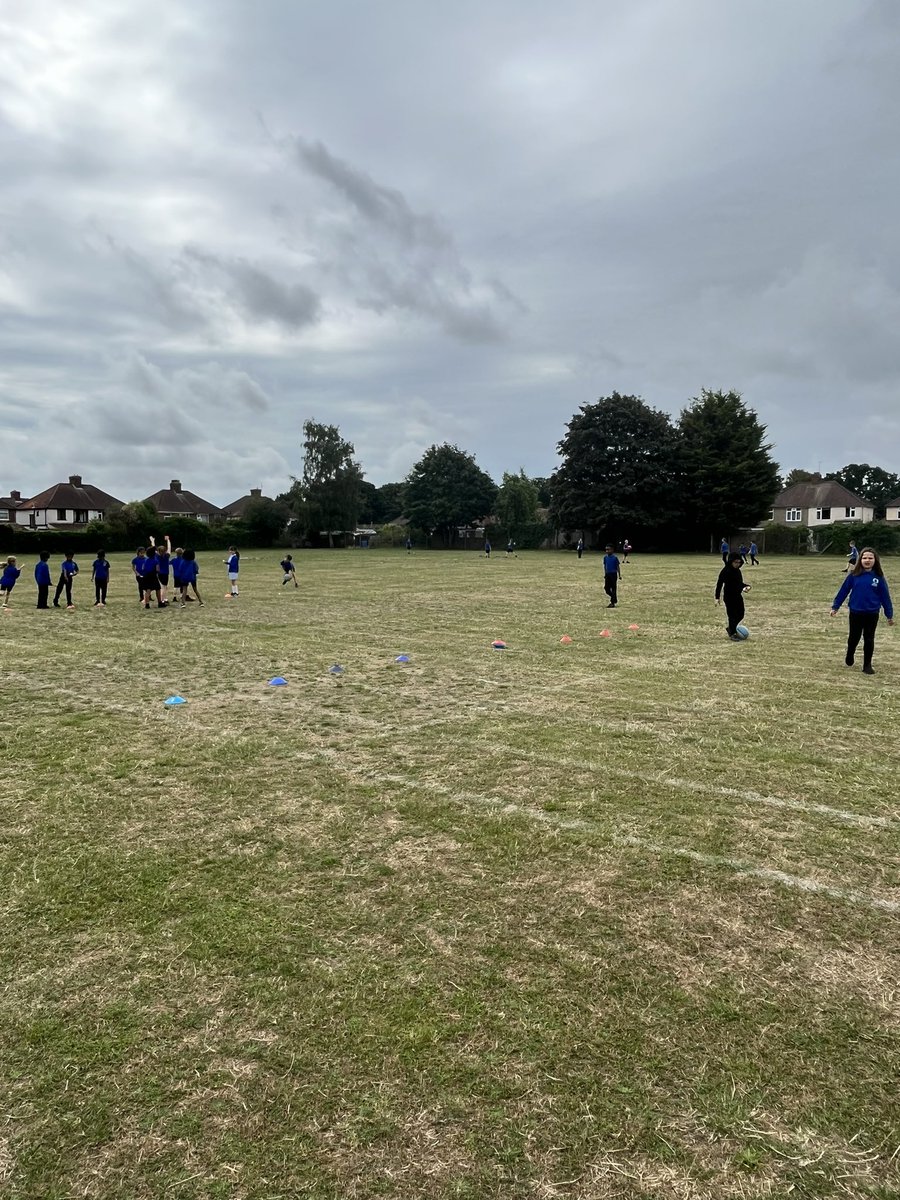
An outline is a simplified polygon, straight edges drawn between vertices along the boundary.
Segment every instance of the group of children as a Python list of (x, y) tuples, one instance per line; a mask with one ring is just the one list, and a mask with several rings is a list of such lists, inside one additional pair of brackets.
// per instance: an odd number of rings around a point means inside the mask
[[(830, 615), (834, 618), (846, 598), (849, 612), (849, 630), (845, 662), (848, 667), (853, 667), (860, 639), (863, 643), (863, 674), (875, 675), (872, 664), (876, 628), (882, 608), (889, 626), (894, 625), (892, 600), (877, 552), (870, 546), (857, 553), (856, 546), (852, 544), (844, 579), (832, 603)], [(718, 577), (715, 592), (716, 603), (724, 602), (728, 621), (725, 631), (731, 640), (742, 641), (738, 628), (745, 615), (744, 593), (750, 590), (750, 585), (744, 582), (741, 569), (745, 561), (741, 551), (730, 553)]]
[[(745, 565), (749, 557), (752, 566), (758, 566), (758, 547), (755, 541), (751, 541), (749, 547), (742, 543), (736, 553), (740, 555), (741, 561), (741, 566)], [(730, 545), (727, 539), (723, 538), (721, 543), (720, 550), (723, 559), (723, 563), (726, 567), (729, 563)]]

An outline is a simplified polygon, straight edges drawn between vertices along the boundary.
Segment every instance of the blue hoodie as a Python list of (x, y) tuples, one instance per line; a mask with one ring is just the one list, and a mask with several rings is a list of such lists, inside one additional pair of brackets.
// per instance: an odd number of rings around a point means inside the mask
[(37, 585), (49, 586), (51, 582), (51, 572), (49, 562), (41, 560), (35, 565), (34, 572), (35, 581)]
[(847, 574), (832, 604), (832, 609), (837, 611), (849, 593), (849, 608), (851, 612), (868, 613), (877, 613), (883, 606), (886, 618), (893, 619), (893, 606), (887, 582), (882, 576), (877, 575), (872, 571), (864, 571), (859, 574)]

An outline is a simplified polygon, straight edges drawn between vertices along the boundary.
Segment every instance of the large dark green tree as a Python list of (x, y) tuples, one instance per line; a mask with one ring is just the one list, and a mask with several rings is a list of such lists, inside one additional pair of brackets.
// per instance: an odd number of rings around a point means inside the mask
[(497, 494), (497, 487), (489, 475), (479, 468), (473, 456), (452, 445), (430, 446), (408, 476), (405, 487), (405, 514), (414, 527), (439, 532), (444, 545), (453, 545), (458, 527), (468, 525), (492, 513)]
[(256, 497), (249, 501), (241, 519), (253, 544), (260, 547), (271, 546), (284, 530), (289, 514), (287, 507), (284, 503), (264, 497)]
[(567, 425), (568, 432), (557, 447), (563, 461), (551, 480), (553, 520), (560, 528), (598, 532), (610, 537), (633, 536), (641, 529), (659, 528), (671, 520), (675, 496), (674, 465), (677, 438), (668, 415), (650, 407), (639, 397), (614, 393), (582, 408)]
[(686, 521), (714, 538), (756, 525), (768, 512), (779, 489), (778, 467), (769, 454), (773, 446), (765, 440), (767, 431), (753, 410), (745, 405), (739, 393), (703, 390), (681, 413), (679, 421), (682, 503)]
[(329, 546), (333, 546), (334, 531), (349, 531), (356, 528), (361, 504), (360, 496), (363, 477), (361, 467), (354, 459), (354, 446), (342, 438), (337, 426), (308, 421), (304, 425), (304, 463), (302, 477), (296, 481), (285, 497), (302, 527), (312, 536), (324, 531), (328, 534)]
[(851, 491), (872, 503), (875, 509), (875, 519), (879, 520), (884, 518), (887, 504), (900, 495), (900, 476), (889, 472), (880, 467), (863, 464), (852, 463), (828, 475), (828, 479), (836, 480)]
[(497, 518), (507, 535), (518, 542), (522, 540), (526, 530), (537, 522), (538, 490), (533, 481), (529, 480), (521, 468), (518, 474), (504, 472), (503, 479), (497, 497), (495, 511)]

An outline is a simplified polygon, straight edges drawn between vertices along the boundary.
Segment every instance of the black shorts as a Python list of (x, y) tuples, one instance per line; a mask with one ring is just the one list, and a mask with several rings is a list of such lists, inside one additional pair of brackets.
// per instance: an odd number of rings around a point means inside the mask
[(169, 573), (158, 573), (158, 579), (161, 586), (168, 586), (169, 580)]
[(143, 575), (141, 579), (141, 587), (144, 592), (153, 591), (157, 590), (159, 586), (159, 580), (156, 572), (152, 572)]

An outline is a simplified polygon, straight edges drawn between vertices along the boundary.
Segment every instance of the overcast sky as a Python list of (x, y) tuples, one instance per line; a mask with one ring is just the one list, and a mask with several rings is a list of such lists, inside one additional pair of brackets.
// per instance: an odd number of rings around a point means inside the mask
[(300, 471), (303, 421), (337, 423), (374, 484), (402, 479), (431, 443), (456, 442), (499, 481), (505, 469), (550, 474), (566, 423), (582, 404), (619, 389), (675, 414), (703, 388), (737, 388), (767, 425), (781, 466), (828, 470), (863, 460), (900, 472), (900, 4), (891, 0), (384, 0), (2, 0), (0, 27), (0, 490), (30, 495), (75, 472), (123, 500), (147, 496), (176, 477), (202, 497), (225, 504), (257, 486), (274, 496)]

